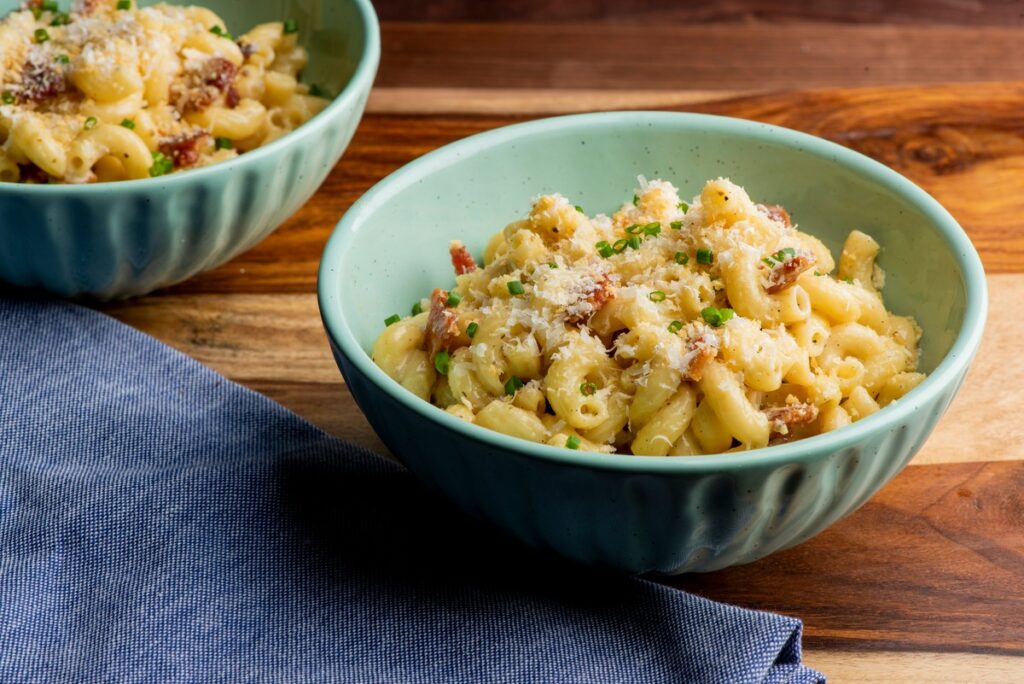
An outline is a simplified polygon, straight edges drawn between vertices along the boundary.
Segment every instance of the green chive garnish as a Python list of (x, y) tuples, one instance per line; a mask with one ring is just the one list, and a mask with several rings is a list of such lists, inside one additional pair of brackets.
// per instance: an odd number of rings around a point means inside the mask
[(713, 263), (713, 255), (712, 251), (708, 248), (701, 247), (697, 250), (696, 254), (696, 258), (698, 263), (708, 265)]
[(553, 269), (557, 269), (558, 268), (558, 264), (554, 261), (550, 261), (549, 263), (548, 261), (548, 266)]
[(393, 324), (399, 322), (402, 318), (397, 314), (393, 314), (385, 319), (384, 323), (385, 323), (386, 328)]
[(616, 253), (620, 253), (625, 250), (628, 245), (628, 240), (623, 238), (616, 241), (613, 245), (613, 249)]
[(513, 375), (509, 379), (504, 385), (505, 394), (511, 396), (524, 386), (524, 384), (518, 377)]
[(210, 32), (218, 36), (229, 40), (233, 40), (234, 38), (232, 34), (224, 28), (216, 25), (210, 28)]
[(580, 387), (580, 392), (585, 396), (590, 396), (594, 395), (597, 391), (597, 385), (592, 382), (584, 382)]
[(173, 170), (173, 160), (160, 152), (153, 152), (153, 164), (149, 171), (150, 177), (157, 177), (171, 173)]
[(639, 224), (631, 224), (625, 228), (625, 232), (631, 235), (635, 235), (640, 233), (644, 228)]
[(450, 292), (446, 301), (447, 306), (452, 308), (457, 307), (461, 300), (461, 296), (454, 292)]
[(678, 203), (677, 207), (684, 213), (688, 212), (689, 207), (688, 203), (684, 202), (686, 201), (682, 201)]
[(122, 11), (131, 9), (131, 0), (118, 0), (116, 7), (116, 9)]
[(53, 27), (58, 27), (68, 25), (70, 22), (70, 17), (68, 13), (61, 12), (56, 14), (50, 25)]
[(522, 295), (525, 291), (522, 282), (516, 280), (512, 280), (507, 283), (507, 288), (509, 293), (513, 295)]
[(585, 212), (581, 205), (575, 205), (575, 207), (574, 207), (579, 213), (584, 214), (585, 214)]
[(224, 137), (217, 137), (215, 140), (215, 150), (229, 150), (233, 149), (233, 142), (231, 139)]
[(89, 116), (84, 122), (83, 129), (87, 131), (90, 130), (96, 126), (98, 122), (97, 118), (93, 116)]
[(642, 241), (640, 237), (634, 235), (627, 240), (628, 245), (633, 249), (639, 249)]
[(683, 328), (683, 323), (678, 320), (673, 320), (668, 327), (669, 332), (674, 334), (679, 332)]
[(423, 311), (421, 302), (417, 301), (411, 308), (411, 315), (415, 316), (420, 314)]
[(713, 307), (708, 307), (702, 310), (701, 315), (705, 322), (714, 327), (719, 327), (727, 321), (733, 318), (734, 314), (733, 310), (729, 308), (724, 308), (720, 309)]
[(674, 256), (675, 262), (678, 264), (684, 265), (688, 263), (690, 257), (684, 252), (676, 252)]
[(34, 31), (34, 39), (36, 43), (41, 44), (46, 42), (50, 40), (50, 36), (46, 29), (39, 28)]
[(673, 221), (669, 224), (673, 230), (680, 230), (683, 224), (683, 221)]
[(603, 258), (607, 258), (613, 255), (615, 252), (610, 244), (606, 241), (603, 240), (596, 243), (595, 246), (598, 252)]
[(795, 250), (792, 248), (785, 248), (780, 250), (763, 261), (772, 266), (771, 260), (778, 263), (784, 263), (787, 259), (795, 256)]
[(848, 278), (844, 278), (844, 282), (846, 282), (848, 284), (853, 285), (854, 283), (854, 279), (851, 277), (846, 277)]
[(475, 322), (471, 322), (466, 329), (466, 333), (468, 337), (473, 338), (477, 332), (479, 325)]
[(57, 56), (56, 60), (58, 63), (66, 65), (70, 63), (70, 57), (65, 54)]
[(131, 130), (135, 130), (136, 125), (134, 121), (126, 118), (119, 124), (123, 127)]
[(58, 11), (58, 6), (56, 0), (43, 0), (40, 7), (43, 11), (47, 11), (54, 12)]
[(438, 351), (434, 357), (434, 366), (438, 373), (444, 375), (448, 374), (450, 366), (450, 357), (448, 351)]
[(648, 297), (651, 301), (656, 302), (661, 302), (666, 299), (666, 295), (663, 291), (657, 290), (649, 293)]
[(581, 444), (581, 441), (579, 437), (575, 435), (570, 435), (567, 439), (565, 444), (566, 448), (574, 450), (578, 450)]
[(638, 206), (639, 202), (639, 198), (635, 193), (633, 196), (632, 202), (634, 206)]
[(297, 22), (293, 19), (286, 19), (283, 24), (283, 32), (285, 35), (289, 34), (293, 34), (298, 32), (298, 27)]
[(646, 235), (653, 236), (660, 234), (661, 230), (661, 225), (657, 222), (647, 223), (643, 228), (643, 231)]
[(14, 94), (8, 91), (4, 91), (0, 96), (0, 100), (4, 104), (10, 105), (15, 103), (15, 98)]

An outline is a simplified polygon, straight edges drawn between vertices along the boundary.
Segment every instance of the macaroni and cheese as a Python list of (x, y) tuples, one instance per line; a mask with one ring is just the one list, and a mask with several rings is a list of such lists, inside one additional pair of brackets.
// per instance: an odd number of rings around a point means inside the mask
[(850, 233), (837, 264), (822, 241), (797, 229), (781, 206), (755, 204), (743, 189), (725, 179), (709, 181), (691, 205), (681, 200), (670, 182), (642, 180), (635, 196), (611, 216), (590, 216), (559, 194), (539, 196), (528, 216), (507, 226), (488, 242), (481, 267), (461, 242), (449, 245), (457, 284), (416, 304), (410, 317), (391, 316), (372, 349), (373, 361), (408, 390), (469, 422), (520, 438), (573, 449), (643, 455), (694, 455), (756, 448), (826, 432), (859, 420), (903, 396), (925, 378), (916, 370), (920, 329), (913, 319), (887, 312), (880, 293), (885, 277), (875, 261), (880, 246), (864, 232)]
[(318, 91), (297, 81), (308, 55), (298, 43), (295, 21), (266, 23), (235, 39), (218, 16), (205, 7), (158, 5), (138, 10), (132, 0), (75, 0), (68, 13), (60, 10), (57, 0), (32, 0), (0, 22), (0, 182), (75, 183), (145, 178), (222, 161), (270, 142), (311, 118), (328, 104)]

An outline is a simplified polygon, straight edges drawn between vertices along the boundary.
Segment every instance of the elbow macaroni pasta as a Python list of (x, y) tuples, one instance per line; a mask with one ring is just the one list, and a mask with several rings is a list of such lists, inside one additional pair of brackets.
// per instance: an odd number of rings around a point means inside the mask
[(864, 232), (851, 232), (837, 264), (819, 239), (798, 230), (781, 207), (754, 204), (743, 189), (724, 179), (710, 181), (689, 205), (669, 182), (642, 180), (635, 197), (614, 214), (591, 217), (558, 194), (537, 197), (528, 216), (507, 226), (488, 243), (482, 268), (457, 241), (450, 248), (457, 283), (451, 291), (435, 290), (430, 299), (416, 303), (412, 317), (391, 316), (371, 352), (375, 363), (406, 388), (460, 418), (515, 437), (574, 449), (659, 456), (684, 456), (758, 448), (842, 428), (896, 401), (926, 377), (916, 371), (920, 330), (913, 319), (888, 313), (880, 295), (885, 278), (875, 262), (880, 246)]
[(220, 18), (210, 9), (159, 4), (141, 9), (124, 0), (75, 0), (70, 12), (61, 12), (53, 0), (32, 0), (0, 20), (0, 182), (75, 183), (136, 179), (212, 164), (265, 145), (306, 122), (328, 105), (317, 88), (302, 84), (298, 78), (308, 59), (305, 49), (298, 45), (295, 22), (270, 22), (256, 27), (235, 41)]

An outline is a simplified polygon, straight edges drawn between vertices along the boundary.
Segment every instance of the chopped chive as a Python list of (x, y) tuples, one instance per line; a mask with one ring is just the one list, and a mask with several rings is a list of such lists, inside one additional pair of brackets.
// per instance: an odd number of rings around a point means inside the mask
[(55, 16), (49, 25), (53, 27), (57, 27), (64, 26), (70, 24), (70, 17), (68, 13), (62, 12), (58, 12)]
[(385, 319), (384, 323), (386, 327), (388, 327), (395, 323), (399, 322), (402, 318), (397, 314), (393, 314)]
[(565, 444), (566, 448), (574, 450), (578, 450), (581, 444), (581, 441), (579, 437), (575, 435), (570, 435), (567, 439)]
[(550, 261), (549, 263), (548, 261), (548, 266), (553, 269), (557, 269), (558, 268), (558, 264), (554, 261)]
[(773, 259), (769, 257), (767, 257), (762, 259), (762, 260), (766, 265), (770, 267), (774, 267), (775, 263)]
[(635, 235), (640, 233), (644, 228), (639, 224), (631, 224), (625, 228), (625, 232), (631, 235)]
[(814, 270), (813, 274), (816, 276), (820, 276), (824, 275), (824, 274), (817, 270)]
[(611, 245), (606, 241), (603, 240), (596, 243), (595, 246), (599, 253), (603, 258), (607, 258), (613, 255), (615, 252)]
[(522, 295), (525, 291), (522, 282), (516, 280), (512, 280), (507, 283), (507, 288), (509, 293), (513, 295)]
[(656, 290), (649, 293), (648, 297), (651, 301), (656, 302), (663, 302), (666, 298), (666, 294), (662, 291)]
[(675, 252), (674, 258), (676, 263), (683, 265), (687, 264), (689, 260), (689, 256), (684, 252)]
[(643, 228), (643, 231), (646, 235), (651, 236), (655, 236), (660, 234), (661, 230), (661, 224), (657, 222), (647, 223)]
[(673, 221), (669, 224), (673, 230), (680, 230), (683, 224), (683, 221)]
[(844, 282), (846, 282), (848, 284), (853, 285), (854, 283), (854, 279), (851, 277), (846, 277), (848, 278), (844, 278)]
[(217, 137), (215, 140), (215, 150), (230, 150), (234, 148), (233, 142), (231, 139), (224, 137)]
[(411, 308), (411, 315), (415, 316), (420, 314), (423, 311), (421, 302), (417, 301)]
[(525, 385), (518, 377), (513, 375), (508, 380), (504, 385), (504, 388), (506, 395), (512, 396)]
[(9, 91), (4, 91), (0, 96), (0, 102), (7, 105), (14, 104), (16, 99), (14, 94)]
[(575, 205), (575, 207), (574, 207), (579, 213), (584, 214), (585, 214), (585, 212), (581, 205)]
[(468, 337), (473, 338), (477, 332), (479, 325), (475, 322), (471, 322), (466, 329), (466, 333)]
[(298, 31), (298, 27), (297, 22), (293, 19), (288, 19), (283, 22), (283, 32), (285, 35), (297, 33)]
[(46, 42), (50, 40), (50, 36), (47, 30), (43, 28), (39, 28), (34, 31), (34, 40), (37, 44), (41, 44)]
[(627, 243), (631, 249), (639, 249), (642, 241), (639, 236), (634, 235), (627, 240)]
[(70, 63), (70, 57), (65, 54), (57, 56), (56, 60), (58, 63), (66, 65)]
[(165, 175), (173, 171), (173, 160), (160, 152), (152, 152), (153, 164), (149, 171), (150, 177), (157, 177)]
[(639, 202), (639, 198), (635, 193), (633, 196), (632, 202), (634, 206), (638, 206)]
[(597, 385), (592, 382), (584, 382), (580, 387), (580, 392), (585, 396), (590, 396), (594, 395), (597, 391)]
[(232, 34), (224, 28), (217, 25), (210, 28), (210, 32), (220, 37), (230, 40), (235, 40)]
[(134, 130), (136, 126), (135, 122), (133, 120), (126, 118), (119, 124), (123, 127), (132, 130)]
[(696, 258), (698, 263), (708, 265), (713, 263), (713, 252), (708, 248), (702, 247), (697, 250), (696, 254)]
[(683, 323), (678, 320), (673, 320), (668, 327), (669, 332), (674, 334), (679, 332), (683, 328)]
[(677, 206), (684, 214), (688, 211), (689, 207), (688, 203), (684, 201), (680, 201)]
[(795, 256), (795, 249), (787, 247), (787, 248), (782, 249), (769, 257), (772, 260), (779, 263), (784, 263), (787, 259)]
[(122, 11), (131, 9), (131, 0), (118, 0), (116, 7), (117, 10), (122, 10)]
[(613, 245), (613, 249), (616, 253), (620, 253), (624, 251), (628, 245), (628, 240), (624, 238), (616, 241)]
[(85, 121), (83, 125), (83, 130), (89, 131), (96, 126), (98, 122), (97, 118), (93, 116), (89, 116)]
[(450, 292), (446, 301), (446, 305), (453, 308), (458, 306), (461, 301), (461, 296), (454, 292)]
[(450, 367), (450, 357), (448, 351), (438, 351), (434, 357), (434, 366), (437, 372), (443, 375), (447, 375)]
[(43, 11), (47, 11), (54, 12), (58, 11), (58, 6), (56, 0), (43, 0), (40, 7)]
[(705, 322), (714, 327), (719, 327), (727, 321), (733, 318), (734, 314), (733, 310), (729, 308), (723, 308), (719, 309), (714, 307), (707, 307), (701, 311), (701, 315)]

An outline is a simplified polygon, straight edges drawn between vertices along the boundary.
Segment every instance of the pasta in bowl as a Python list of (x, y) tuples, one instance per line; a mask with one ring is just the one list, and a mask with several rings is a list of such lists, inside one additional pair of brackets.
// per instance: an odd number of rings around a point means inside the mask
[[(933, 199), (902, 176), (850, 150), (808, 135), (750, 121), (672, 112), (612, 112), (540, 120), (489, 131), (426, 154), (383, 180), (351, 207), (327, 242), (320, 268), (317, 300), (331, 347), (349, 392), (387, 447), (421, 482), (516, 538), (579, 561), (637, 572), (706, 572), (752, 561), (810, 538), (858, 507), (910, 461), (953, 399), (981, 339), (987, 302), (981, 262), (962, 229)], [(698, 438), (701, 408), (715, 368), (732, 376), (743, 392), (722, 392), (748, 413), (812, 403), (819, 415), (806, 423), (754, 416), (751, 430), (739, 424)], [(681, 376), (694, 329), (706, 327), (718, 344), (699, 381)], [(665, 183), (644, 183), (633, 206), (628, 190), (639, 175), (670, 179), (691, 202), (682, 208)], [(645, 427), (630, 429), (630, 412), (644, 419), (667, 409), (669, 417), (641, 449)], [(425, 338), (432, 302), (445, 305), (433, 338), (449, 344), (440, 360)], [(589, 422), (605, 412), (625, 425), (610, 439)], [(831, 308), (813, 286), (842, 292), (849, 309)], [(498, 373), (478, 372), (466, 351), (492, 358)], [(444, 249), (451, 238), (461, 238), (470, 254), (455, 246), (456, 281)], [(660, 357), (674, 374), (663, 389), (652, 383)], [(739, 188), (792, 211), (791, 225), (779, 210), (749, 201)], [(561, 346), (522, 331), (550, 329), (570, 340)], [(637, 402), (636, 390), (643, 383), (671, 398)], [(827, 414), (850, 417), (851, 424), (818, 433)], [(825, 333), (792, 320), (794, 313), (828, 323)], [(825, 380), (796, 382), (805, 349), (810, 373)], [(508, 407), (524, 410), (524, 427), (505, 417)], [(570, 418), (578, 407), (577, 425), (558, 425), (557, 411)], [(525, 199), (540, 194), (540, 204), (524, 218)], [(504, 342), (501, 348), (474, 351), (487, 338)], [(583, 281), (575, 287), (553, 287), (556, 277)], [(606, 300), (600, 274), (607, 274), (615, 296)], [(884, 270), (884, 305), (875, 292), (883, 282), (872, 262)], [(625, 408), (611, 407), (612, 388), (624, 399)], [(681, 456), (689, 441), (706, 453)], [(766, 296), (785, 305), (758, 308)], [(729, 267), (749, 270), (730, 281)], [(419, 318), (402, 319), (417, 302)], [(441, 287), (448, 293), (413, 302)], [(679, 354), (657, 352), (667, 341)], [(749, 296), (730, 291), (738, 282)], [(400, 337), (380, 346), (381, 335)], [(451, 403), (458, 391), (470, 400)]]
[(306, 50), (298, 44), (298, 26), (294, 20), (260, 24), (236, 40), (216, 13), (206, 7), (159, 4), (139, 9), (133, 0), (75, 0), (68, 13), (60, 10), (56, 0), (35, 0), (0, 20), (0, 54), (3, 58), (0, 92), (0, 182), (87, 182), (140, 179), (224, 161), (273, 141), (323, 110), (328, 101), (297, 79), (309, 59)]
[(926, 376), (916, 371), (920, 330), (913, 318), (887, 312), (881, 296), (885, 276), (874, 261), (880, 246), (862, 231), (851, 232), (837, 264), (823, 242), (793, 226), (783, 207), (754, 204), (744, 189), (724, 179), (709, 181), (692, 204), (681, 200), (672, 183), (642, 180), (634, 198), (611, 216), (591, 217), (558, 193), (537, 198), (528, 216), (508, 226), (488, 242), (481, 268), (461, 242), (451, 242), (450, 252), (458, 283), (449, 291), (438, 289), (404, 321), (393, 315), (372, 349), (373, 361), (407, 389), (469, 422), (516, 437), (577, 450), (682, 456), (758, 448), (836, 429), (874, 413), (919, 384)]

